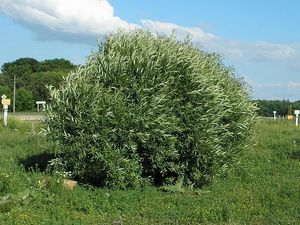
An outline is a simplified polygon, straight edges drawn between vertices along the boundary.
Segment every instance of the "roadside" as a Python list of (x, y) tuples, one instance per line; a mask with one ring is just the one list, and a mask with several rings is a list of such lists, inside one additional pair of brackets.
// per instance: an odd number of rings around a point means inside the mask
[(32, 112), (18, 112), (14, 114), (11, 112), (9, 113), (8, 114), (8, 118), (13, 118), (24, 121), (39, 121), (43, 120), (43, 119), (45, 115), (44, 113)]
[(35, 115), (15, 115), (11, 114), (10, 116), (11, 118), (15, 118), (23, 121), (38, 121), (43, 120), (44, 116), (43, 114)]

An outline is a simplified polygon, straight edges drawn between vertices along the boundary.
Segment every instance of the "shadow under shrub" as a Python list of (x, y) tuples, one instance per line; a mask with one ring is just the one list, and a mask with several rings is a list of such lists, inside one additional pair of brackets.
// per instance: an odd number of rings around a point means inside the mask
[(55, 158), (55, 153), (44, 152), (37, 154), (28, 156), (28, 157), (21, 159), (19, 159), (19, 163), (24, 167), (25, 171), (30, 171), (35, 170), (43, 172), (44, 170), (45, 172), (49, 165), (49, 163), (50, 161)]
[(59, 152), (64, 156), (60, 160), (63, 169), (69, 171), (81, 181), (101, 184), (114, 188), (139, 187), (145, 179), (155, 184), (174, 183), (182, 177), (185, 185), (198, 187), (229, 170), (236, 156), (246, 145), (255, 120), (255, 106), (251, 103), (247, 88), (242, 80), (236, 77), (233, 69), (224, 66), (219, 55), (202, 51), (192, 45), (189, 41), (179, 42), (173, 37), (154, 36), (150, 33), (141, 31), (112, 33), (100, 47), (98, 51), (91, 54), (86, 64), (70, 74), (64, 81), (59, 90), (50, 88), (52, 101), (47, 114), (48, 136), (60, 144)]

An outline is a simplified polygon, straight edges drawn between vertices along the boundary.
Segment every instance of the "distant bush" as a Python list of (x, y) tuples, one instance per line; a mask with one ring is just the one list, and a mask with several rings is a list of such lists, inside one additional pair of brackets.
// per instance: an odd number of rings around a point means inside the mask
[(257, 113), (259, 116), (268, 117), (273, 117), (273, 111), (275, 111), (277, 112), (277, 116), (286, 116), (289, 114), (295, 115), (294, 114), (294, 110), (300, 109), (300, 101), (294, 101), (294, 102), (287, 100), (253, 100), (256, 102), (258, 109)]
[(175, 182), (182, 179), (185, 185), (198, 187), (210, 181), (213, 177), (223, 174), (231, 167), (235, 157), (246, 145), (255, 120), (255, 106), (251, 103), (246, 86), (235, 74), (233, 70), (225, 66), (217, 54), (204, 52), (195, 47), (188, 41), (181, 43), (173, 37), (157, 37), (147, 32), (136, 31), (127, 33), (122, 32), (110, 35), (97, 52), (91, 54), (86, 65), (79, 68), (67, 77), (60, 89), (51, 89), (52, 102), (47, 115), (48, 136), (60, 144), (60, 157), (63, 169), (72, 172), (73, 176), (82, 181), (115, 188), (138, 187), (145, 179), (156, 185)]
[(29, 91), (23, 88), (21, 88), (16, 91), (16, 111), (30, 111), (34, 109), (35, 107), (35, 103), (32, 92)]
[[(35, 101), (47, 101), (48, 104), (49, 96), (49, 91), (46, 87), (47, 85), (51, 85), (57, 88), (62, 80), (62, 77), (67, 75), (70, 71), (76, 68), (76, 65), (73, 65), (70, 61), (63, 59), (57, 59), (45, 60), (40, 62), (35, 59), (31, 58), (20, 58), (14, 61), (5, 63), (1, 66), (0, 81), (0, 95), (5, 93), (8, 97), (12, 99), (13, 87), (13, 82), (16, 77), (16, 90), (17, 94), (16, 99), (16, 111), (22, 111), (33, 110), (35, 107)], [(10, 111), (12, 108), (10, 106)]]
[(11, 89), (7, 86), (0, 86), (0, 96), (5, 95), (6, 95), (7, 98), (12, 99), (13, 97), (13, 95)]

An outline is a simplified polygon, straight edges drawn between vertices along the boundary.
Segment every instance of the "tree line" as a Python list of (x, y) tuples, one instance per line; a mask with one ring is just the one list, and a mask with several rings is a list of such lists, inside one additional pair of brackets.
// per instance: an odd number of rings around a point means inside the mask
[(255, 100), (256, 103), (258, 107), (258, 111), (257, 111), (259, 116), (268, 117), (272, 117), (273, 115), (273, 111), (276, 111), (278, 116), (286, 116), (289, 114), (293, 115), (294, 114), (294, 110), (300, 110), (300, 100), (292, 102), (293, 101), (285, 100)]
[[(0, 80), (0, 95), (5, 94), (8, 98), (13, 99), (14, 76), (15, 76), (16, 90), (16, 111), (31, 111), (35, 109), (35, 101), (49, 101), (49, 94), (46, 86), (51, 85), (57, 88), (63, 79), (70, 71), (75, 69), (76, 65), (65, 59), (54, 59), (39, 61), (33, 58), (21, 58), (12, 62), (8, 62), (3, 64), (1, 69)], [(12, 106), (9, 108), (12, 109)]]

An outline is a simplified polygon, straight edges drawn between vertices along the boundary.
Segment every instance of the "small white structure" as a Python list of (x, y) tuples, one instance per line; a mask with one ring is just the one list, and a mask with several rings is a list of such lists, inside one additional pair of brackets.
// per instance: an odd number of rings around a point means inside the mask
[(276, 119), (276, 115), (277, 111), (273, 111), (274, 117), (274, 122)]
[[(41, 111), (45, 111), (46, 109), (46, 101), (36, 101), (37, 109), (37, 111), (40, 111), (41, 108)], [(40, 104), (42, 106), (40, 109)]]
[(295, 123), (297, 127), (298, 125), (298, 119), (300, 112), (300, 110), (295, 110), (294, 112), (296, 116), (296, 120)]

